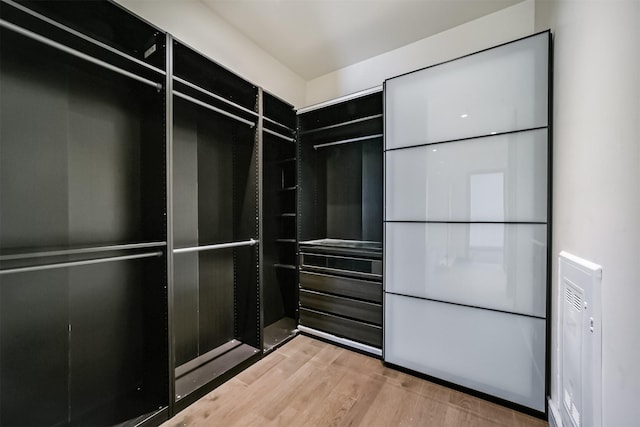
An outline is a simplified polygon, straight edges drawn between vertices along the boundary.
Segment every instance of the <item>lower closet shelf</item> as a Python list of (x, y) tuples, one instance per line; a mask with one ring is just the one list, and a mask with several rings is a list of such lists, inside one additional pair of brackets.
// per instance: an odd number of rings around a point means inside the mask
[(202, 387), (258, 354), (260, 350), (236, 340), (232, 340), (227, 343), (220, 346), (203, 355), (176, 368), (175, 373), (176, 377), (175, 388), (176, 400), (181, 399)]
[(265, 327), (263, 332), (264, 354), (276, 348), (295, 336), (298, 332), (295, 319), (288, 317), (284, 317), (276, 321)]

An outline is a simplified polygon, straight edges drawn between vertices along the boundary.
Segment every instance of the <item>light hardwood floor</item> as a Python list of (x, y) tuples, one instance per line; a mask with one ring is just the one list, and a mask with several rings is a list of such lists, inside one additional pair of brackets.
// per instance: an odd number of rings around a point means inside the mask
[(164, 424), (163, 427), (193, 426), (409, 426), (462, 427), (504, 426), (515, 427), (548, 427), (546, 422), (466, 394), (384, 367), (379, 360), (304, 336), (298, 336), (251, 367), (210, 393)]

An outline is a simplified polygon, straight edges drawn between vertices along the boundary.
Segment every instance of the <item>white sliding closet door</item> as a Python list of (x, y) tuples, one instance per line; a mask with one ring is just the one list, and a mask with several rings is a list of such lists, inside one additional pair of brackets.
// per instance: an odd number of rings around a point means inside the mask
[(550, 32), (545, 32), (455, 60), (388, 80), (385, 85), (385, 277), (384, 358), (386, 362), (464, 386), (540, 412), (545, 411), (548, 250), (549, 174), (549, 72)]

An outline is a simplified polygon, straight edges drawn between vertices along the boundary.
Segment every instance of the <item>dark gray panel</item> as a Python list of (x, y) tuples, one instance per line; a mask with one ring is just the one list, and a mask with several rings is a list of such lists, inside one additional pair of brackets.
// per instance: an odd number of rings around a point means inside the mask
[(345, 239), (362, 240), (362, 164), (360, 144), (346, 144), (326, 149), (327, 191), (326, 197), (327, 233), (324, 237)]
[(0, 425), (6, 426), (21, 425), (29, 426), (52, 425), (67, 422), (68, 400), (68, 361), (67, 274), (66, 270), (50, 270), (37, 272), (6, 275), (0, 276)]
[(200, 252), (199, 275), (199, 336), (200, 344), (199, 353), (203, 354), (234, 338), (234, 262), (233, 249)]
[(199, 338), (198, 329), (198, 308), (199, 294), (198, 289), (199, 267), (199, 253), (194, 253), (174, 254), (174, 326), (175, 363), (177, 367), (198, 356), (198, 342)]
[(233, 142), (234, 150), (233, 156), (234, 168), (233, 176), (234, 206), (234, 235), (236, 240), (245, 240), (251, 238), (255, 238), (258, 234), (257, 224), (258, 210), (257, 189), (258, 185), (257, 164), (257, 160), (258, 153), (257, 144), (254, 144), (254, 132), (249, 128), (236, 125), (234, 132), (235, 138)]
[[(264, 219), (265, 223), (263, 238), (263, 258), (261, 261), (263, 268), (262, 298), (261, 302), (264, 318), (264, 324), (268, 325), (283, 317), (285, 313), (282, 290), (283, 292), (286, 284), (280, 282), (278, 274), (278, 268), (273, 266), (279, 262), (278, 255), (278, 243), (275, 241), (276, 237), (273, 227), (269, 228), (265, 226), (269, 216), (267, 212)], [(275, 220), (275, 214), (272, 213), (271, 217)], [(267, 200), (265, 200), (265, 205), (267, 204)]]
[[(95, 244), (153, 239), (162, 240), (164, 193), (158, 183), (162, 181), (163, 158), (156, 153), (164, 152), (161, 139), (162, 117), (157, 108), (162, 98), (151, 89), (144, 88), (92, 69), (58, 64), (55, 74), (41, 64), (53, 59), (43, 55), (35, 62), (21, 57), (22, 53), (9, 51), (3, 43), (1, 82), (2, 90), (0, 119), (2, 123), (0, 149), (0, 242), (5, 249), (16, 247), (36, 247)], [(143, 139), (151, 155), (143, 161), (141, 155)], [(143, 182), (147, 182), (145, 195), (141, 193)], [(149, 209), (142, 213), (143, 204)]]
[(383, 197), (382, 193), (383, 185), (383, 148), (382, 139), (365, 142), (362, 146), (362, 240), (369, 241), (382, 242), (383, 218)]
[(233, 180), (233, 141), (230, 127), (227, 122), (217, 118), (215, 114), (208, 113), (208, 116), (202, 116), (198, 122), (198, 192), (199, 243), (204, 244), (230, 242), (234, 240), (233, 227), (234, 220), (233, 199), (236, 184)]
[(66, 146), (67, 124), (67, 100), (64, 74), (53, 73), (36, 60), (24, 58), (19, 52), (10, 51), (9, 39), (3, 40), (0, 62), (0, 247), (5, 250), (12, 248), (53, 246), (67, 244), (67, 169)]
[(382, 328), (364, 323), (347, 319), (302, 308), (300, 311), (300, 324), (312, 328), (369, 345), (380, 348), (382, 344)]
[(124, 261), (99, 264), (74, 268), (69, 271), (69, 301), (71, 332), (70, 337), (70, 377), (71, 417), (72, 421), (78, 419), (123, 395), (134, 392), (138, 388), (143, 386), (142, 380), (145, 361), (144, 355), (142, 275), (140, 269), (141, 261)]
[[(302, 241), (320, 238), (327, 237), (327, 217), (326, 200), (327, 186), (325, 158), (326, 150), (314, 150), (311, 144), (306, 144), (302, 138), (299, 143), (298, 153), (299, 171), (299, 200), (298, 204), (300, 225), (298, 239)], [(286, 217), (283, 221), (287, 221)]]
[(378, 303), (382, 303), (382, 284), (378, 282), (367, 281), (314, 273), (304, 272), (300, 272), (300, 285), (302, 289), (306, 289), (359, 299)]
[(77, 244), (93, 244), (100, 242), (134, 241), (139, 239), (141, 218), (140, 157), (140, 114), (136, 103), (126, 89), (84, 73), (78, 72), (70, 75), (74, 84), (69, 88), (68, 113), (69, 216), (70, 242)]
[(308, 308), (357, 320), (381, 326), (382, 322), (382, 310), (381, 305), (337, 296), (322, 294), (304, 290), (300, 290), (300, 302), (302, 307)]
[(235, 329), (237, 338), (247, 344), (257, 347), (261, 347), (260, 336), (260, 327), (259, 296), (257, 268), (258, 261), (257, 258), (258, 246), (246, 246), (234, 249), (235, 271), (235, 289), (234, 304), (236, 309), (235, 314)]
[(194, 115), (195, 111), (183, 101), (175, 98), (174, 109), (173, 168), (173, 209), (174, 247), (189, 247), (198, 245), (198, 146), (197, 129)]

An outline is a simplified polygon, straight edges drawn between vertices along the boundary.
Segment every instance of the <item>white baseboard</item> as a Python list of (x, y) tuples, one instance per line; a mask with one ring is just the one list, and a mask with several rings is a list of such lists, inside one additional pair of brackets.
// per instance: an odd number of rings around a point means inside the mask
[(553, 401), (550, 398), (548, 401), (548, 417), (549, 427), (563, 427), (562, 421), (559, 409)]
[(382, 355), (382, 350), (377, 348), (337, 336), (321, 331), (301, 325), (297, 326), (299, 331), (331, 341), (368, 353), (381, 357)]

